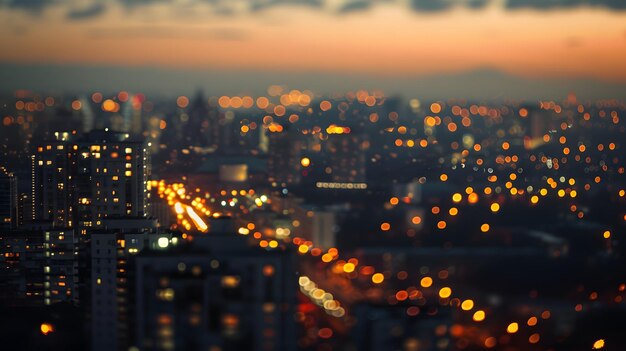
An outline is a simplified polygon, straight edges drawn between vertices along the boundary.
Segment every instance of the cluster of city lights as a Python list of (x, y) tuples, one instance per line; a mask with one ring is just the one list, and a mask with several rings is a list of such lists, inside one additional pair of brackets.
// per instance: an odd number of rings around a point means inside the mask
[[(525, 138), (522, 144), (506, 137), (519, 132), (519, 127), (501, 128), (481, 141), (475, 133), (476, 118), (481, 118), (490, 126), (501, 124), (511, 112), (505, 108), (435, 102), (427, 106), (429, 115), (423, 118), (424, 137), (406, 139), (405, 135), (416, 135), (415, 127), (400, 125), (384, 129), (387, 133), (396, 133), (400, 136), (390, 141), (396, 147), (428, 147), (449, 148), (452, 156), (447, 160), (441, 160), (441, 173), (434, 179), (419, 178), (421, 184), (438, 181), (453, 187), (461, 170), (474, 170), (473, 184), (453, 191), (444, 203), (431, 206), (428, 210), (432, 216), (415, 215), (411, 219), (412, 224), (426, 227), (432, 217), (436, 235), (442, 235), (463, 217), (466, 207), (483, 208), (495, 219), (512, 203), (522, 203), (532, 207), (543, 205), (544, 201), (560, 201), (576, 219), (584, 220), (588, 206), (583, 205), (584, 194), (615, 174), (624, 175), (624, 167), (619, 167), (617, 155), (610, 155), (604, 160), (594, 160), (591, 150), (610, 153), (620, 148), (614, 139), (595, 144), (575, 140), (567, 135), (592, 118), (584, 105), (579, 105), (577, 110), (582, 118), (580, 123), (570, 118), (554, 130), (533, 139)], [(358, 284), (367, 281), (373, 289), (385, 289), (385, 282), (396, 272), (378, 271), (375, 267), (361, 263), (354, 257), (342, 259), (337, 248), (324, 249), (307, 239), (284, 234), (284, 228), (260, 228), (245, 217), (253, 207), (261, 207), (270, 202), (266, 195), (256, 196), (252, 194), (233, 194), (232, 198), (219, 200), (216, 204), (234, 209), (249, 224), (239, 227), (238, 233), (256, 238), (260, 247), (268, 249), (281, 248), (285, 244), (293, 244), (300, 255), (313, 257), (328, 267), (329, 272)], [(439, 284), (430, 276), (418, 277), (419, 285), (397, 290), (388, 295), (387, 301), (393, 304), (404, 301), (416, 300), (425, 301), (426, 296), (437, 296), (440, 305), (455, 307), (471, 316), (471, 320), (480, 324), (488, 319), (489, 308), (477, 308), (475, 299), (456, 297), (451, 283)], [(270, 132), (283, 132), (282, 124), (273, 118), (287, 115), (286, 106), (309, 108), (313, 95), (297, 91), (285, 92), (278, 86), (269, 95), (279, 98), (281, 104), (273, 104), (266, 96), (255, 100), (250, 97), (221, 97), (218, 104), (224, 109), (256, 107), (267, 110), (268, 115), (263, 120)], [(192, 224), (200, 231), (207, 231), (207, 225), (201, 217), (212, 215), (206, 206), (212, 199), (207, 197), (191, 200), (181, 184), (163, 185), (159, 182), (154, 184), (166, 198), (177, 214), (180, 224), (189, 230)], [(331, 315), (329, 311), (345, 311), (328, 292), (321, 289), (306, 276), (302, 276), (299, 281), (302, 292)], [(550, 319), (550, 310), (545, 310), (538, 314), (530, 314), (527, 318), (510, 321), (500, 330), (505, 334), (517, 334), (526, 326), (532, 329), (538, 325), (540, 319)], [(384, 100), (384, 96), (360, 91), (349, 100), (372, 108)], [(367, 189), (366, 183), (317, 182), (315, 187), (326, 189)], [(473, 229), (487, 236), (496, 235), (499, 229), (488, 216)], [(319, 104), (319, 110), (325, 112), (336, 108), (341, 112), (347, 111), (346, 102), (323, 100)], [(351, 128), (331, 124), (324, 128), (316, 127), (310, 129), (329, 134), (351, 134)], [(590, 177), (591, 182), (559, 171), (578, 165), (585, 167), (585, 177)], [(389, 220), (382, 220), (374, 232), (393, 233), (396, 229)], [(532, 171), (546, 170), (544, 177), (532, 177), (530, 170), (521, 167), (522, 160), (531, 162)], [(391, 197), (387, 206), (400, 206), (411, 202), (411, 198)], [(559, 114), (565, 109), (553, 102), (542, 102), (541, 107)], [(498, 336), (483, 337), (483, 346), (491, 348), (498, 346)], [(453, 141), (448, 145), (436, 137), (441, 134), (462, 136), (458, 141)], [(528, 108), (519, 108), (512, 112), (518, 119), (531, 118)], [(599, 235), (610, 242), (616, 232), (611, 228), (600, 230)], [(302, 157), (297, 160), (303, 168), (316, 167), (310, 157)], [(530, 345), (539, 343), (542, 335), (533, 331), (528, 338)], [(619, 116), (614, 110), (606, 115), (612, 124), (618, 124)], [(411, 100), (411, 108), (417, 111), (422, 107), (418, 100)], [(604, 348), (604, 339), (599, 339), (593, 345), (594, 349)], [(370, 123), (377, 123), (380, 117), (376, 112), (369, 116)], [(618, 189), (616, 195), (621, 198), (626, 196), (625, 189)], [(391, 121), (396, 122), (398, 115), (392, 112), (388, 116)], [(245, 125), (240, 127), (243, 134), (252, 128)], [(575, 310), (580, 313), (583, 304), (576, 304)], [(293, 116), (288, 119), (292, 124), (299, 119)], [(621, 296), (617, 295), (614, 302), (621, 303)], [(449, 110), (452, 116), (439, 116)], [(558, 148), (547, 148), (555, 144)], [(413, 308), (408, 314), (415, 313)]]
[(325, 312), (331, 316), (340, 318), (345, 316), (345, 309), (341, 306), (340, 302), (335, 299), (332, 294), (318, 287), (317, 284), (306, 276), (300, 276), (298, 282), (300, 287), (300, 291), (318, 306), (324, 309)]

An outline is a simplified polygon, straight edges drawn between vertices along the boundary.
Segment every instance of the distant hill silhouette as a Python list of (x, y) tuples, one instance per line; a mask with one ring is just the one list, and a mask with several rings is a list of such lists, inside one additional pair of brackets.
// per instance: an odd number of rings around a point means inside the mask
[(90, 66), (86, 65), (51, 65), (0, 63), (0, 92), (8, 93), (20, 88), (51, 93), (80, 93), (92, 91), (113, 92), (124, 90), (160, 96), (171, 96), (177, 94), (191, 94), (200, 87), (208, 94), (238, 94), (242, 93), (263, 94), (269, 84), (287, 84), (290, 88), (309, 89), (321, 93), (340, 92), (359, 89), (381, 89), (389, 95), (396, 94), (410, 98), (415, 97), (424, 99), (461, 98), (486, 100), (515, 99), (562, 99), (570, 92), (574, 92), (582, 99), (626, 99), (626, 83), (610, 82), (581, 78), (551, 78), (539, 79), (518, 77), (487, 68), (455, 73), (394, 77), (326, 72), (281, 71), (277, 72), (242, 71), (224, 71), (143, 67)]

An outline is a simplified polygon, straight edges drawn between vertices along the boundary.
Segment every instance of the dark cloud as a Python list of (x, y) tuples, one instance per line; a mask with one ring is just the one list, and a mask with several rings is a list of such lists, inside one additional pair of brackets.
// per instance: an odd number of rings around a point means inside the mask
[[(313, 8), (322, 8), (323, 4), (322, 0), (249, 0), (250, 9), (253, 11), (260, 11), (266, 9), (287, 5), (302, 5)], [(216, 0), (204, 0), (210, 2), (216, 2)], [(364, 0), (369, 1), (370, 0)]]
[(602, 7), (618, 10), (622, 10), (626, 9), (626, 1), (622, 0), (507, 0), (507, 8), (512, 9), (525, 8), (540, 9), (545, 10), (550, 9), (567, 8), (583, 6)]
[(13, 8), (26, 10), (34, 12), (40, 12), (43, 8), (53, 4), (56, 2), (53, 0), (8, 0), (8, 7)]
[(83, 8), (70, 10), (67, 15), (67, 19), (77, 20), (86, 19), (98, 16), (105, 12), (106, 8), (102, 3), (95, 3), (85, 8)]
[[(174, 0), (110, 0), (117, 2), (129, 11), (156, 4), (169, 4), (174, 7), (189, 6), (196, 4), (204, 4), (213, 9), (215, 14), (226, 15), (233, 15), (242, 10), (238, 5), (243, 2), (245, 10), (255, 12), (273, 8), (297, 5), (323, 10), (327, 10), (324, 0), (245, 0), (241, 2), (235, 2), (227, 0), (192, 0), (182, 4)], [(91, 0), (86, 6), (76, 7), (61, 0), (4, 0), (0, 0), (0, 7), (25, 10), (35, 13), (39, 13), (48, 6), (65, 6), (69, 8), (67, 18), (71, 20), (91, 18), (100, 15), (106, 11), (104, 0)], [(601, 7), (613, 10), (626, 10), (626, 0), (505, 0), (505, 8), (510, 10), (523, 9), (531, 9), (544, 11), (585, 6), (594, 7)], [(481, 9), (495, 0), (409, 0), (408, 7), (412, 10), (418, 12), (437, 12), (444, 11), (457, 6), (461, 6), (472, 9)], [(404, 2), (400, 0), (340, 0), (332, 11), (341, 14), (354, 12), (370, 8), (377, 3)]]
[(482, 8), (487, 5), (490, 1), (491, 0), (470, 0), (467, 4), (468, 7), (474, 9), (478, 9)]
[(173, 3), (173, 1), (171, 0), (117, 0), (121, 3), (129, 7), (139, 6), (144, 5), (148, 5), (158, 3)]
[(356, 12), (368, 9), (371, 7), (371, 2), (366, 0), (362, 0), (364, 1), (353, 1), (349, 2), (342, 6), (338, 9), (338, 13), (342, 14)]
[(454, 0), (411, 0), (411, 7), (415, 10), (419, 12), (429, 12), (440, 11), (445, 10), (454, 5)]
[(443, 11), (448, 9), (454, 6), (464, 6), (473, 9), (479, 9), (484, 7), (493, 0), (411, 0), (411, 5), (412, 9), (418, 12), (432, 12)]

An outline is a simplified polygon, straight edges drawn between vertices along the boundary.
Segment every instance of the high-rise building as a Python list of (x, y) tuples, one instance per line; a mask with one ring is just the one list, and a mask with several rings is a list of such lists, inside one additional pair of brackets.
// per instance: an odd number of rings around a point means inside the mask
[(5, 280), (7, 297), (21, 305), (49, 305), (60, 302), (65, 302), (75, 304), (79, 303), (78, 282), (77, 240), (76, 242), (73, 230), (58, 230), (50, 227), (50, 222), (38, 223), (32, 223), (17, 230), (4, 232), (0, 238), (0, 251), (4, 259)]
[(294, 216), (301, 224), (296, 230), (297, 235), (312, 241), (319, 247), (326, 250), (336, 246), (336, 233), (338, 231), (337, 214), (342, 209), (338, 208), (320, 208), (310, 205), (300, 205), (295, 207)]
[(102, 227), (93, 231), (91, 235), (90, 258), (90, 290), (91, 300), (90, 304), (91, 324), (91, 349), (95, 351), (102, 350), (126, 350), (129, 346), (129, 342), (133, 337), (130, 320), (132, 319), (134, 294), (132, 256), (137, 254), (146, 248), (160, 249), (169, 246), (172, 240), (171, 234), (159, 234), (155, 233), (156, 221), (142, 218), (133, 219), (105, 219)]
[(88, 97), (84, 96), (80, 96), (79, 100), (81, 108), (80, 110), (74, 113), (80, 113), (82, 118), (81, 117), (82, 125), (82, 132), (89, 132), (94, 129), (95, 121), (95, 115), (91, 105), (91, 102)]
[(17, 188), (17, 179), (13, 174), (8, 172), (2, 167), (0, 167), (0, 228), (16, 228), (18, 221), (18, 208), (17, 203), (18, 199)]
[(18, 195), (17, 206), (17, 211), (18, 215), (17, 222), (17, 226), (19, 227), (33, 220), (34, 216), (33, 214), (33, 210), (32, 193), (21, 193)]
[[(295, 350), (295, 323), (293, 318), (296, 282), (292, 254), (279, 248), (272, 251), (250, 246), (247, 239), (234, 233), (212, 232), (207, 234), (197, 235), (189, 245), (165, 251), (145, 251), (136, 257), (136, 301), (136, 342), (135, 346), (143, 350), (195, 349), (200, 350)], [(212, 225), (213, 229), (222, 226)]]
[[(367, 135), (348, 132), (335, 132), (321, 138), (317, 134), (305, 136), (306, 150), (303, 154), (303, 158), (297, 162), (303, 166), (301, 174), (303, 183), (314, 184), (318, 187), (329, 186), (340, 189), (359, 189), (366, 187), (366, 155), (369, 148), (369, 139)], [(343, 127), (332, 127), (340, 130)], [(321, 182), (325, 186), (320, 186)]]
[(78, 288), (78, 280), (77, 241), (73, 230), (59, 230), (51, 229), (44, 231), (43, 246), (44, 268), (43, 266), (44, 280), (44, 303), (48, 305), (60, 302), (78, 303), (79, 299)]
[(270, 182), (275, 182), (280, 185), (295, 185), (300, 183), (302, 177), (301, 173), (302, 169), (302, 151), (304, 143), (296, 133), (290, 132), (279, 133), (275, 132), (269, 134), (268, 155), (268, 173)]
[(209, 132), (210, 123), (209, 122), (209, 110), (208, 102), (202, 91), (198, 91), (195, 96), (191, 101), (188, 110), (189, 121), (188, 122), (188, 131), (189, 145), (201, 147), (206, 147), (211, 142)]
[(365, 183), (366, 179), (366, 152), (368, 143), (368, 139), (366, 135), (349, 134), (331, 134), (323, 144), (322, 151), (326, 160), (324, 171), (329, 177), (332, 182), (349, 183)]
[(436, 313), (429, 314), (426, 318), (426, 313), (412, 314), (407, 313), (409, 306), (400, 304), (396, 306), (389, 306), (365, 303), (359, 303), (353, 307), (356, 323), (350, 332), (354, 345), (354, 349), (366, 351), (417, 350), (449, 350), (448, 341), (445, 336), (436, 331), (451, 326), (453, 318), (449, 310), (437, 309), (431, 306), (412, 307), (413, 309), (430, 311), (434, 309)]
[(74, 206), (74, 197), (73, 184), (76, 179), (75, 175), (76, 165), (76, 153), (71, 142), (73, 135), (67, 132), (55, 133), (55, 139), (49, 140), (37, 147), (32, 158), (32, 190), (33, 220), (50, 220), (58, 227), (67, 228), (72, 227), (72, 222)]
[(145, 217), (148, 213), (148, 203), (147, 182), (151, 172), (149, 155), (144, 146), (143, 140), (133, 139), (129, 134), (103, 131), (93, 131), (78, 141), (77, 146), (78, 159), (77, 163), (76, 196), (77, 216), (78, 226), (83, 229), (92, 227), (97, 228), (101, 226), (103, 218), (138, 217)]
[(0, 238), (0, 252), (2, 255), (2, 279), (0, 279), (0, 299), (8, 302), (12, 305), (21, 305), (26, 306), (43, 305), (44, 301), (43, 297), (44, 293), (44, 274), (43, 237), (40, 230), (32, 230), (22, 229), (19, 231), (11, 231), (3, 232)]
[(90, 311), (92, 331), (92, 349), (97, 350), (124, 348), (129, 337), (127, 312), (129, 308), (127, 284), (127, 253), (137, 253), (144, 245), (147, 235), (155, 230), (156, 222), (147, 219), (149, 212), (147, 182), (151, 171), (148, 153), (143, 140), (131, 137), (128, 133), (95, 130), (81, 136), (71, 133), (54, 133), (55, 139), (46, 141), (37, 146), (32, 161), (33, 175), (32, 194), (34, 219), (52, 222), (52, 226), (46, 230), (44, 240), (43, 292), (45, 304), (72, 299), (76, 303), (81, 296), (80, 302)]
[(110, 132), (106, 131), (93, 131), (81, 137), (71, 133), (55, 133), (55, 139), (47, 141), (37, 146), (32, 160), (33, 176), (33, 214), (37, 220), (51, 220), (57, 228), (78, 228), (81, 234), (85, 234), (89, 228), (97, 228), (102, 225), (102, 219), (113, 217), (146, 217), (148, 204), (146, 186), (150, 171), (149, 157), (142, 140), (132, 139), (128, 133)]

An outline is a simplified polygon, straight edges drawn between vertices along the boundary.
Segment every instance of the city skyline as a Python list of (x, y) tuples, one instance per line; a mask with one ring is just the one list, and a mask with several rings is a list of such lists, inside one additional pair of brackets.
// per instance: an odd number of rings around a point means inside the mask
[(272, 85), (264, 96), (201, 95), (160, 98), (126, 92), (47, 96), (19, 91), (2, 99), (1, 160), (6, 170), (0, 180), (0, 283), (0, 322), (5, 343), (18, 349), (109, 350), (337, 350), (474, 351), (490, 349), (570, 351), (582, 344), (586, 349), (622, 350), (626, 340), (614, 326), (624, 321), (623, 235), (626, 224), (624, 174), (624, 103), (617, 100), (582, 102), (573, 94), (563, 101), (477, 103), (465, 100), (406, 100), (366, 89), (329, 96)]

